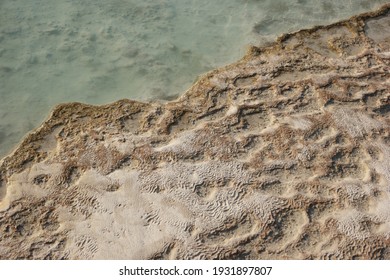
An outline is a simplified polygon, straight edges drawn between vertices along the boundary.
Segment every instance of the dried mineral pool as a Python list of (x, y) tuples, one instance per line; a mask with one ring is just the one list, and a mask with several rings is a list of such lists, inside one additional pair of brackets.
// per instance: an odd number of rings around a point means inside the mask
[(27, 132), (39, 125), (53, 106), (59, 103), (75, 101), (97, 104), (107, 103), (123, 98), (143, 100), (173, 98), (184, 91), (198, 75), (211, 69), (235, 61), (243, 55), (247, 46), (251, 44), (261, 44), (283, 33), (347, 18), (355, 14), (373, 9), (389, 1), (373, 0), (326, 1), (322, 0), (198, 0), (194, 1), (186, 0), (87, 0), (83, 1), (69, 0), (60, 1), (44, 0), (0, 0), (0, 157), (8, 153)]

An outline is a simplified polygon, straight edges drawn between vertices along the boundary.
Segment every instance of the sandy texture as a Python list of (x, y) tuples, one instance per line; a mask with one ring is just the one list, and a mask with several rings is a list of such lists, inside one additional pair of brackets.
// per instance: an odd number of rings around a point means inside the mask
[(99, 107), (73, 103), (58, 106), (40, 128), (27, 136), (13, 154), (2, 160), (0, 167), (1, 180), (0, 225), (0, 257), (4, 259), (26, 258), (43, 259), (246, 259), (390, 259), (390, 67), (390, 4), (377, 12), (356, 17), (344, 22), (286, 35), (268, 47), (253, 48), (240, 62), (204, 75), (179, 99), (165, 104), (137, 102), (126, 100)]
[(257, 45), (274, 41), (278, 35), (318, 25), (326, 25), (357, 14), (375, 9), (390, 0), (351, 0), (347, 1), (327, 0), (175, 0), (85, 0), (81, 1), (25, 0), (0, 0), (0, 158), (9, 154), (26, 134), (40, 125), (55, 105), (70, 102), (78, 102), (96, 105), (106, 104), (125, 98), (142, 101), (175, 99), (192, 85), (198, 75), (219, 67), (235, 62), (243, 56), (248, 45)]

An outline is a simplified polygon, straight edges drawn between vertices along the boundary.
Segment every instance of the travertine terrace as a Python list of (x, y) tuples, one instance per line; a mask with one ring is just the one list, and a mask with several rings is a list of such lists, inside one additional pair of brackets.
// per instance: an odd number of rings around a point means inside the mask
[(0, 259), (328, 259), (390, 259), (390, 4), (376, 12), (361, 15), (346, 21), (282, 36), (274, 44), (263, 47), (253, 47), (243, 59), (234, 64), (211, 72), (201, 77), (186, 93), (176, 100), (164, 103), (143, 103), (125, 100), (99, 107), (75, 103), (59, 105), (39, 128), (27, 136), (12, 154), (0, 162)]

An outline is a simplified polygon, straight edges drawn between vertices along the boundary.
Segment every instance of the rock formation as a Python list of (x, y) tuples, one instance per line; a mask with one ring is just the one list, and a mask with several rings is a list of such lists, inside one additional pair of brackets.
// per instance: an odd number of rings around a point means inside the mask
[(0, 162), (0, 259), (390, 259), (390, 4), (375, 12), (365, 14), (334, 24), (284, 35), (271, 45), (251, 48), (247, 55), (235, 64), (206, 73), (185, 93), (175, 101), (143, 103), (125, 99), (102, 107), (75, 103), (58, 105), (42, 125), (26, 137), (13, 153)]

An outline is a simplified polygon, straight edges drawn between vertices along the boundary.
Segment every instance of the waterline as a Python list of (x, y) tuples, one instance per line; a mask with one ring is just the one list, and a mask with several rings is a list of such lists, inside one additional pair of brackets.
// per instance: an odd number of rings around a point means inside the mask
[(16, 1), (2, 0), (0, 6), (0, 155), (5, 155), (29, 131), (35, 128), (45, 118), (52, 107), (58, 103), (76, 101), (94, 104), (102, 104), (124, 98), (143, 100), (171, 98), (183, 92), (196, 78), (199, 74), (239, 59), (250, 44), (258, 45), (270, 40), (283, 33), (320, 24), (325, 24), (373, 9), (388, 1), (362, 0), (340, 1), (272, 0), (259, 1), (251, 0), (199, 0), (195, 1), (185, 0), (156, 1), (150, 0), (90, 0), (80, 1), (20, 0)]

